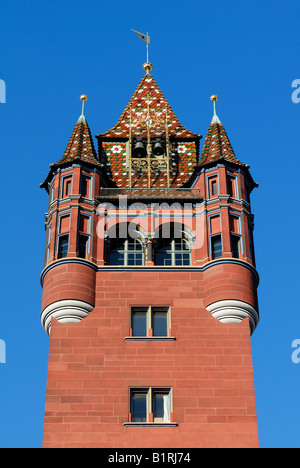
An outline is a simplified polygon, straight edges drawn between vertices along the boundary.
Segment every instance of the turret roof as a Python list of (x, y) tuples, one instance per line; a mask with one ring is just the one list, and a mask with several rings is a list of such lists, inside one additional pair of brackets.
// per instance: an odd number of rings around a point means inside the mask
[[(164, 120), (167, 114), (168, 124), (168, 129), (169, 135), (180, 139), (185, 138), (197, 138), (198, 135), (188, 130), (181, 124), (168, 103), (152, 74), (146, 73), (143, 77), (116, 124), (109, 130), (96, 137), (100, 138), (128, 138), (130, 123), (130, 119), (135, 130), (139, 129), (138, 119), (140, 121), (147, 118), (148, 100), (149, 104), (150, 116), (153, 120), (157, 119)], [(152, 136), (161, 133), (161, 128), (152, 124), (150, 134)], [(146, 130), (141, 129), (141, 136), (146, 135)]]
[(199, 165), (204, 165), (216, 162), (220, 160), (224, 160), (230, 162), (240, 165), (245, 165), (239, 161), (235, 154), (226, 132), (225, 129), (219, 119), (215, 114), (210, 125), (206, 136), (201, 154)]
[(63, 156), (55, 163), (50, 165), (50, 170), (44, 182), (39, 186), (46, 187), (46, 183), (50, 180), (51, 176), (55, 172), (57, 168), (74, 163), (79, 162), (87, 163), (95, 166), (100, 167), (100, 163), (97, 157), (90, 129), (87, 123), (84, 115), (81, 115), (74, 128)]

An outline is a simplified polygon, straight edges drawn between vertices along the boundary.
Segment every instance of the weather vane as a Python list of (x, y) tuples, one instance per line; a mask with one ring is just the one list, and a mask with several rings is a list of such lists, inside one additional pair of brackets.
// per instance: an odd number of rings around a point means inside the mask
[(146, 62), (143, 66), (147, 73), (152, 70), (153, 67), (151, 63), (150, 65), (149, 58), (149, 51), (150, 37), (147, 31), (147, 34), (144, 34), (139, 32), (132, 29), (130, 29), (134, 32), (138, 34), (139, 39), (140, 39), (146, 42), (147, 57), (147, 61)]

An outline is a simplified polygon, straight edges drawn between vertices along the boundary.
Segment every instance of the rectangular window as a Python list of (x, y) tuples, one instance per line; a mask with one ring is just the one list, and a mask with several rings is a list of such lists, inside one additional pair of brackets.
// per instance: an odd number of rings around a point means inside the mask
[(218, 196), (218, 180), (217, 176), (210, 176), (212, 177), (208, 177), (208, 186), (209, 198), (213, 198)]
[(88, 245), (89, 237), (85, 235), (79, 234), (78, 239), (78, 256), (81, 258), (86, 258), (87, 256)]
[(62, 189), (62, 198), (66, 198), (67, 197), (71, 194), (72, 178), (71, 176), (69, 177), (65, 177), (63, 178)]
[(91, 180), (91, 178), (86, 176), (84, 176), (82, 177), (81, 186), (81, 193), (82, 197), (89, 198), (90, 198)]
[(212, 180), (211, 185), (211, 192), (212, 196), (216, 196), (217, 194), (217, 182), (216, 180)]
[(230, 215), (230, 228), (231, 232), (238, 234), (240, 233), (240, 219), (239, 217)]
[(45, 265), (49, 260), (50, 256), (50, 251), (51, 233), (51, 224), (48, 228), (47, 232), (46, 243), (45, 261)]
[(148, 334), (148, 326), (147, 322), (148, 314), (148, 308), (133, 308), (131, 312), (131, 320), (132, 336), (147, 336)]
[(51, 189), (50, 196), (50, 202), (53, 202), (54, 201), (55, 185), (53, 184)]
[(131, 307), (131, 328), (133, 337), (168, 337), (169, 333), (170, 325), (170, 312), (169, 307), (150, 306), (148, 307)]
[(58, 258), (63, 258), (67, 257), (68, 248), (69, 244), (69, 236), (67, 235), (63, 235), (59, 237), (58, 242)]
[(254, 246), (253, 235), (253, 231), (249, 224), (248, 228), (249, 236), (250, 250), (250, 254), (253, 265), (255, 266), (255, 255)]
[(154, 308), (153, 306), (152, 311), (152, 324), (153, 336), (168, 336), (168, 310), (166, 309)]
[(222, 232), (221, 231), (221, 224), (220, 217), (219, 215), (217, 216), (211, 216), (210, 219), (210, 234), (214, 234)]
[(130, 389), (130, 408), (131, 422), (144, 423), (150, 422), (157, 423), (170, 423), (171, 419), (171, 388), (154, 388), (150, 387), (148, 388), (136, 388)]
[(237, 199), (238, 198), (237, 189), (237, 180), (235, 176), (231, 176), (229, 174), (227, 177), (227, 190), (230, 197), (233, 198)]
[(148, 390), (143, 391), (141, 390), (132, 390), (131, 393), (131, 411), (130, 409), (131, 417), (131, 421), (134, 422), (147, 422), (148, 418), (149, 409), (148, 408)]
[(164, 423), (170, 422), (170, 390), (154, 389), (152, 391), (152, 404), (153, 418), (153, 422), (166, 422)]
[(89, 216), (81, 215), (80, 214), (79, 223), (79, 231), (81, 232), (88, 233), (90, 232), (89, 223), (90, 225), (90, 220)]
[(233, 258), (240, 258), (240, 247), (239, 245), (240, 241), (240, 237), (235, 235), (231, 235), (231, 244), (232, 254)]
[(66, 216), (61, 216), (59, 219), (59, 234), (63, 234), (64, 233), (69, 232), (70, 222), (70, 216), (68, 215)]
[(211, 236), (211, 248), (212, 258), (215, 259), (222, 257), (222, 240), (221, 235)]

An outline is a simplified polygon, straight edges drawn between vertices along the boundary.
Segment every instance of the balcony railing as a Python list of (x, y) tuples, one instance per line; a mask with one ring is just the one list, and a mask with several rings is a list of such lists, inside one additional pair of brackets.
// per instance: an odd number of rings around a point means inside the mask
[(152, 200), (162, 200), (166, 199), (171, 200), (185, 200), (187, 199), (191, 201), (199, 202), (203, 201), (203, 197), (200, 194), (200, 188), (100, 188), (100, 193), (97, 199), (102, 200), (100, 201), (117, 199), (121, 197), (125, 197), (131, 200), (145, 199)]

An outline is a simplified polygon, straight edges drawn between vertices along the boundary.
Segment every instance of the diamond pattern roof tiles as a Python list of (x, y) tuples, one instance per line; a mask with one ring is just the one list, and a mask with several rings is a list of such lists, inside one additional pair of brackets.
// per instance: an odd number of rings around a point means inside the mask
[[(147, 112), (148, 100), (149, 100), (150, 115), (152, 114), (156, 116), (156, 118), (165, 119), (167, 110), (168, 127), (169, 135), (178, 138), (196, 138), (198, 135), (184, 128), (178, 120), (152, 75), (148, 73), (144, 75), (130, 100), (116, 124), (109, 130), (97, 136), (104, 138), (128, 138), (130, 123), (130, 116), (133, 123), (147, 116)], [(156, 136), (160, 130), (153, 125), (151, 129), (150, 136)], [(146, 135), (146, 130), (143, 130), (140, 135)]]
[(217, 122), (211, 124), (208, 130), (203, 147), (200, 160), (199, 165), (204, 165), (219, 161), (220, 160), (224, 160), (240, 165), (245, 165), (237, 159), (226, 132), (222, 124)]
[(78, 121), (75, 126), (66, 149), (63, 156), (56, 164), (57, 165), (64, 163), (71, 162), (79, 159), (79, 160), (93, 164), (99, 166), (100, 164), (96, 154), (92, 137), (89, 126), (86, 122)]

